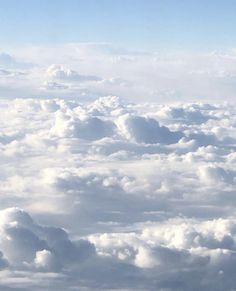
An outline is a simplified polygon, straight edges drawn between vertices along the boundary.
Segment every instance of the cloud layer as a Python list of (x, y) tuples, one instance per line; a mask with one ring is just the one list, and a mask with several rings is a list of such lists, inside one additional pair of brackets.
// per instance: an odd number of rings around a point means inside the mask
[[(235, 99), (236, 55), (234, 49), (217, 52), (165, 52), (141, 52), (124, 50), (106, 43), (68, 43), (51, 46), (34, 46), (26, 45), (22, 47), (2, 49), (0, 53), (0, 81), (1, 97), (22, 98), (29, 97), (33, 98), (36, 96), (50, 98), (58, 97), (63, 98), (72, 97), (94, 100), (99, 97), (114, 94), (135, 102), (144, 102), (148, 101), (165, 103), (181, 100), (187, 102), (220, 102), (224, 97), (224, 100), (231, 101)], [(190, 115), (195, 113), (189, 112)]]
[[(0, 290), (94, 290), (220, 290), (234, 290), (236, 283), (234, 273), (236, 262), (236, 221), (235, 216), (236, 162), (236, 111), (234, 106), (227, 104), (186, 103), (182, 104), (129, 104), (114, 96), (106, 96), (90, 102), (80, 102), (76, 99), (17, 99), (0, 101), (0, 156), (1, 160), (0, 191), (0, 283)], [(71, 74), (59, 67), (64, 73), (53, 75), (54, 81)], [(89, 82), (98, 82), (94, 80), (85, 80)]]

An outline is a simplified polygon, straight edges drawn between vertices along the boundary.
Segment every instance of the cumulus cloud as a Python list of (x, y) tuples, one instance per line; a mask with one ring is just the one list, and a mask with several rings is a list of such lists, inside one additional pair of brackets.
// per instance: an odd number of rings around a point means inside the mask
[(114, 257), (127, 263), (136, 265), (139, 268), (146, 270), (146, 274), (149, 274), (149, 287), (151, 290), (165, 288), (170, 288), (170, 290), (192, 290), (200, 288), (204, 290), (223, 290), (223, 287), (232, 288), (235, 283), (233, 278), (231, 278), (235, 262), (235, 247), (234, 236), (235, 222), (231, 220), (223, 219), (199, 222), (188, 219), (179, 218), (156, 224), (148, 222), (146, 226), (142, 226), (142, 230), (135, 233), (118, 233), (95, 235), (91, 235), (90, 239), (97, 247), (100, 253), (105, 255)]
[(155, 119), (138, 116), (125, 115), (125, 116), (120, 117), (117, 123), (120, 129), (121, 133), (125, 135), (128, 138), (133, 139), (138, 142), (150, 143), (151, 144), (157, 143), (170, 144), (177, 143), (183, 135), (181, 132), (171, 132), (168, 128), (164, 126), (160, 126), (158, 122)]
[(72, 289), (91, 290), (213, 290), (221, 291), (235, 288), (235, 265), (236, 238), (235, 201), (236, 173), (235, 161), (236, 129), (235, 107), (226, 103), (220, 104), (187, 103), (183, 104), (142, 104), (128, 103), (112, 94), (93, 101), (83, 102), (79, 99), (46, 98), (0, 100), (0, 158), (2, 166), (0, 170), (0, 267), (0, 290), (68, 290)]
[(217, 119), (217, 117), (211, 115), (211, 109), (215, 110), (214, 106), (207, 104), (189, 105), (183, 104), (180, 106), (165, 106), (158, 111), (158, 116), (165, 119), (169, 120), (171, 119), (177, 121), (183, 121), (189, 123), (195, 123), (199, 124), (207, 122), (210, 119)]
[(76, 71), (69, 69), (64, 68), (63, 66), (55, 65), (51, 65), (47, 70), (47, 76), (52, 79), (58, 80), (66, 82), (80, 82), (93, 81), (97, 81), (102, 80), (96, 76), (91, 76), (81, 75), (76, 72)]
[(69, 263), (69, 264), (78, 263), (95, 253), (95, 250), (92, 244), (84, 240), (78, 241), (74, 243), (70, 241), (66, 232), (62, 229), (54, 227), (48, 227), (37, 225), (27, 213), (20, 209), (16, 208), (8, 208), (0, 211), (1, 223), (1, 240), (0, 247), (3, 252), (3, 254), (10, 266), (21, 269), (25, 269), (33, 267), (37, 269), (43, 270), (48, 272), (58, 270)]
[(52, 133), (61, 137), (75, 137), (87, 140), (95, 140), (100, 139), (104, 137), (111, 136), (115, 127), (115, 125), (110, 121), (105, 121), (97, 117), (83, 116), (80, 118), (73, 118), (73, 116), (63, 114), (62, 112), (57, 112), (55, 118), (55, 126), (51, 129)]

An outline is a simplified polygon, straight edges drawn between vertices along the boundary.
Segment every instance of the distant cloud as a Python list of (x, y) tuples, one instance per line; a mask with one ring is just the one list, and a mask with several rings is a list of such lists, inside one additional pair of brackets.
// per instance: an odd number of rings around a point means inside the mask
[(26, 60), (25, 62), (21, 61), (9, 54), (4, 52), (1, 52), (0, 55), (0, 66), (1, 68), (10, 69), (28, 69), (32, 67), (34, 65), (32, 64)]
[(70, 69), (66, 69), (62, 66), (55, 65), (51, 65), (47, 70), (47, 76), (52, 79), (58, 80), (66, 82), (77, 82), (96, 81), (100, 81), (101, 79), (96, 76), (92, 76), (82, 75), (79, 74), (75, 71)]
[(21, 76), (25, 76), (26, 74), (26, 73), (19, 71), (8, 70), (4, 69), (0, 69), (0, 76), (13, 77)]
[(41, 87), (42, 89), (53, 90), (65, 90), (69, 88), (70, 87), (64, 84), (59, 83), (54, 81), (47, 81), (45, 82), (44, 82), (42, 87)]
[[(234, 100), (235, 94), (235, 78), (236, 74), (235, 65), (236, 59), (234, 50), (226, 51), (222, 53), (212, 52), (172, 52), (165, 53), (157, 51), (153, 53), (130, 51), (105, 43), (66, 43), (50, 46), (30, 46), (18, 47), (9, 51), (5, 50), (0, 55), (0, 69), (13, 72), (21, 72), (27, 75), (27, 81), (16, 74), (11, 80), (0, 80), (1, 95), (7, 97), (31, 97), (36, 96), (52, 98), (57, 89), (57, 97), (66, 98), (70, 96), (93, 100), (102, 96), (117, 95), (134, 102), (146, 102), (146, 101), (163, 103), (168, 102), (209, 102), (225, 100)], [(188, 118), (186, 115), (190, 114), (199, 123), (207, 117), (198, 115), (197, 108), (184, 113), (179, 119)], [(63, 91), (58, 87), (64, 87)], [(173, 114), (182, 114), (178, 113), (173, 111)]]
[(10, 68), (15, 67), (16, 63), (15, 59), (10, 55), (6, 53), (0, 53), (0, 66), (3, 67)]

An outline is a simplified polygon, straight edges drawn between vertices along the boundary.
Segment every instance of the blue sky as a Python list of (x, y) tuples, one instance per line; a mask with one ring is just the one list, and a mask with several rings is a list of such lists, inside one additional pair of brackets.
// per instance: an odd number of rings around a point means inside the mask
[(163, 49), (172, 50), (178, 49), (191, 50), (206, 50), (231, 48), (236, 46), (236, 36), (235, 32), (236, 22), (236, 0), (137, 0), (56, 0), (0, 0), (0, 44), (13, 46), (21, 44), (47, 44), (73, 42), (107, 42), (127, 48), (151, 50)]

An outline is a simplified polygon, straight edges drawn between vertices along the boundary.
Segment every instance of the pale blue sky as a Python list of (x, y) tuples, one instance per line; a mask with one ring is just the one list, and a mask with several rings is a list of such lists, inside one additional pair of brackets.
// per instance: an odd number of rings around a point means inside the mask
[(180, 49), (189, 50), (206, 50), (231, 48), (236, 46), (236, 0), (19, 0), (0, 0), (0, 43), (4, 46), (13, 46), (21, 44), (38, 44), (76, 42), (107, 42), (128, 48), (146, 50), (166, 49), (171, 50)]

